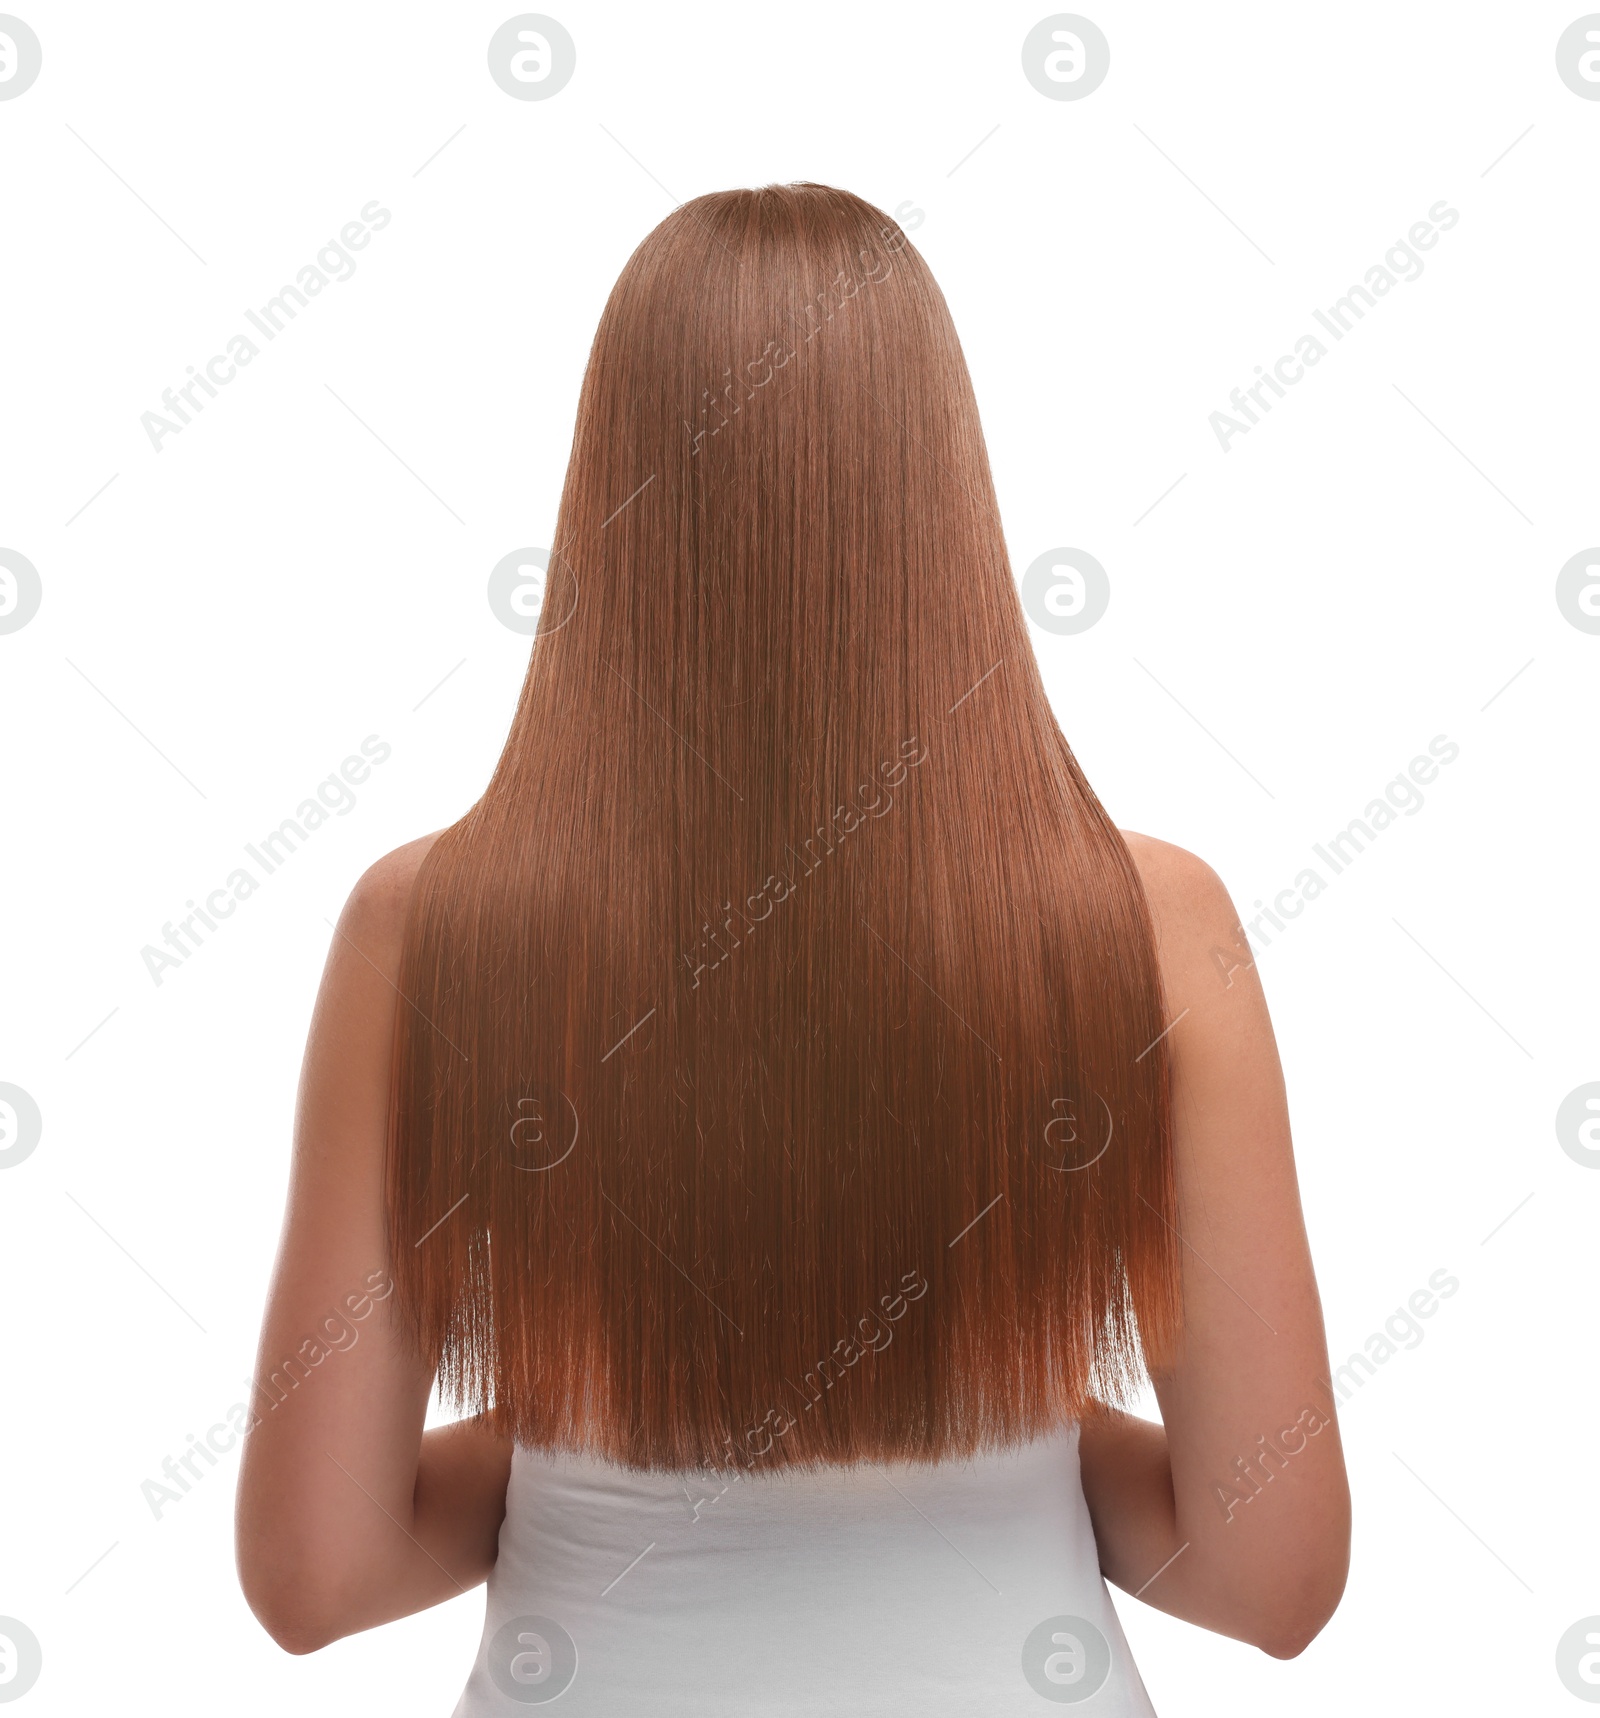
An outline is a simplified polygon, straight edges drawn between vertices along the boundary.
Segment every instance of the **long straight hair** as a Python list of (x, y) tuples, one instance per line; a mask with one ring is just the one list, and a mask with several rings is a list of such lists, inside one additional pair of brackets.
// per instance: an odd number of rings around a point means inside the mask
[(1029, 1439), (1117, 1396), (1174, 1341), (1179, 1311), (1164, 1012), (1149, 912), (1129, 851), (1081, 772), (1048, 706), (1013, 583), (969, 375), (942, 293), (899, 225), (853, 194), (803, 183), (701, 196), (663, 220), (628, 260), (600, 319), (585, 377), (531, 660), (505, 748), (483, 798), (429, 850), (412, 893), (400, 983), (387, 1202), (399, 1304), (449, 1398), (525, 1443), (656, 1468), (950, 1458)]

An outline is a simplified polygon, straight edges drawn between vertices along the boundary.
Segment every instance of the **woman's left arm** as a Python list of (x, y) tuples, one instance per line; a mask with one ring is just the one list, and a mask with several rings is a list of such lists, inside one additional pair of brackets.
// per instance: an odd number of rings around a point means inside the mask
[(340, 918), (314, 1012), (299, 1091), (288, 1207), (261, 1339), (236, 1509), (236, 1550), (241, 1585), (251, 1608), (279, 1645), (298, 1654), (451, 1598), (485, 1579), (495, 1559), (512, 1446), (474, 1419), (423, 1433), (434, 1368), (415, 1357), (397, 1318), (385, 1233), (383, 1192), (389, 1085), (401, 944), (411, 886), (432, 836), (391, 853), (361, 877)]

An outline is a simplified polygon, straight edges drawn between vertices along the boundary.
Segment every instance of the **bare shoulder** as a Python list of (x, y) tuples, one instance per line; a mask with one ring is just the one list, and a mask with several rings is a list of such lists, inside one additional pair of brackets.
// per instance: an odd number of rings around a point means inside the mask
[[(338, 1079), (347, 1078), (345, 1090), (354, 1095), (361, 1084), (348, 1078), (353, 1069), (366, 1068), (371, 1082), (386, 1063), (395, 1009), (408, 905), (418, 869), (441, 831), (403, 845), (374, 863), (360, 876), (346, 901), (330, 943), (308, 1045), (307, 1091), (322, 1093), (321, 1102), (337, 1106)], [(334, 1095), (325, 1090), (321, 1075), (330, 1069), (344, 1072), (327, 1074)]]
[(359, 877), (345, 905), (338, 928), (341, 937), (347, 938), (368, 958), (385, 967), (397, 964), (412, 890), (421, 864), (443, 831), (441, 829), (407, 843), (378, 859)]
[(1214, 869), (1201, 857), (1175, 844), (1133, 831), (1120, 831), (1138, 870), (1159, 931), (1176, 934), (1202, 927), (1213, 929), (1219, 917), (1228, 920), (1225, 929), (1231, 931), (1238, 923), (1226, 887)]
[(1123, 837), (1139, 874), (1151, 912), (1163, 978), (1170, 997), (1197, 1004), (1200, 996), (1234, 989), (1240, 978), (1254, 978), (1254, 959), (1225, 883), (1205, 860), (1181, 847), (1138, 832), (1122, 831)]

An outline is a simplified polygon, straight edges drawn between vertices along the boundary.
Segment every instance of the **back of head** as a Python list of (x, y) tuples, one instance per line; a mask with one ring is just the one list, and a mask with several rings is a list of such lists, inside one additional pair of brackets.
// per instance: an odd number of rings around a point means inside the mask
[(402, 977), (389, 1193), (392, 1257), (417, 1340), (464, 1406), (487, 1409), (523, 1443), (587, 1450), (640, 1466), (941, 1457), (1026, 1438), (1122, 1387), (1174, 1331), (1176, 1268), (1161, 997), (1147, 909), (1126, 847), (1076, 766), (1045, 699), (1013, 585), (968, 373), (942, 294), (901, 229), (862, 199), (819, 185), (718, 193), (684, 205), (647, 237), (624, 268), (599, 324), (582, 392), (539, 631), (506, 749), (483, 797), (429, 852), (413, 896)]

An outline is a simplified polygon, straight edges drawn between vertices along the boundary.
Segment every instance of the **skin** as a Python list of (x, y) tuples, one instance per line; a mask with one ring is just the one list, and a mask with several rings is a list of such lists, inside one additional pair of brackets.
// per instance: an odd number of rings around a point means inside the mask
[(261, 1384), (314, 1333), (331, 1310), (343, 1309), (358, 1338), (322, 1361), (276, 1403), (265, 1387), (253, 1399), (259, 1422), (245, 1440), (236, 1510), (236, 1555), (244, 1595), (270, 1635), (288, 1651), (302, 1653), (443, 1601), (485, 1580), (496, 1556), (512, 1447), (473, 1420), (423, 1433), (433, 1370), (409, 1353), (388, 1295), (356, 1323), (345, 1297), (364, 1293), (373, 1272), (386, 1276), (382, 1197), (387, 1094), (405, 905), (432, 835), (389, 854), (362, 877), (340, 917), (313, 1015), (301, 1077), (288, 1204), (254, 1376)]
[[(1179, 847), (1129, 832), (1127, 839), (1151, 905), (1171, 1029), (1175, 1161), (1185, 1330), (1171, 1368), (1152, 1379), (1163, 1418), (1159, 1426), (1116, 1412), (1085, 1422), (1080, 1441), (1083, 1485), (1106, 1579), (1162, 1610), (1284, 1658), (1300, 1653), (1329, 1619), (1343, 1591), (1349, 1560), (1350, 1502), (1339, 1432), (1328, 1388), (1329, 1366), (1321, 1311), (1299, 1197), (1280, 1062), (1260, 980), (1227, 891), (1210, 866)], [(1286, 1453), (1262, 1466), (1260, 1434)], [(1247, 1457), (1247, 1480), (1234, 1464)]]
[[(1085, 1421), (1079, 1446), (1083, 1483), (1106, 1579), (1173, 1615), (1287, 1658), (1304, 1649), (1338, 1604), (1348, 1566), (1349, 1500), (1337, 1425), (1322, 1380), (1329, 1375), (1321, 1312), (1299, 1203), (1281, 1071), (1261, 987), (1224, 886), (1204, 862), (1168, 843), (1127, 835), (1152, 907), (1172, 1026), (1178, 1226), (1182, 1238), (1185, 1333), (1170, 1369), (1154, 1380), (1164, 1425), (1109, 1411)], [(433, 1370), (410, 1352), (387, 1294), (382, 1202), (385, 1115), (405, 905), (431, 835), (389, 854), (362, 877), (341, 915), (312, 1019), (298, 1100), (289, 1201), (254, 1376), (264, 1382), (336, 1313), (335, 1343), (288, 1388), (258, 1393), (238, 1486), (236, 1541), (241, 1586), (256, 1616), (284, 1649), (298, 1654), (444, 1601), (486, 1579), (495, 1562), (512, 1446), (474, 1419), (424, 1433)], [(1314, 1435), (1278, 1436), (1313, 1406), (1324, 1423)], [(1258, 1433), (1291, 1453), (1260, 1467)], [(1244, 1456), (1255, 1478), (1247, 1484), (1234, 1464)], [(1231, 1515), (1216, 1488), (1232, 1487)]]

